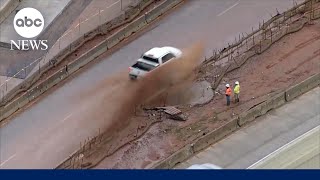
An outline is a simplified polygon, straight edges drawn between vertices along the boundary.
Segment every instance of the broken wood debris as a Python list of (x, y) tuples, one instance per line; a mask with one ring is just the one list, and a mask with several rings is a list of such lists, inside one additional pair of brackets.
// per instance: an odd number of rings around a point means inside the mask
[(169, 117), (171, 119), (181, 121), (185, 121), (186, 119), (187, 118), (183, 115), (182, 111), (173, 106), (170, 106), (166, 107), (158, 107), (146, 109), (144, 110), (153, 110), (162, 111), (166, 113)]

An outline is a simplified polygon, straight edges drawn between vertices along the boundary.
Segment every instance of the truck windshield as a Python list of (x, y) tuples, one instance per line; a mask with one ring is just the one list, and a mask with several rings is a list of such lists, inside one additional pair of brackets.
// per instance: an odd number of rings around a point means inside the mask
[(137, 68), (144, 71), (150, 71), (156, 67), (157, 66), (150, 65), (146, 63), (140, 62), (135, 63), (132, 67), (135, 68)]
[(158, 59), (152, 58), (148, 56), (143, 56), (142, 58), (144, 59), (158, 64), (159, 63)]

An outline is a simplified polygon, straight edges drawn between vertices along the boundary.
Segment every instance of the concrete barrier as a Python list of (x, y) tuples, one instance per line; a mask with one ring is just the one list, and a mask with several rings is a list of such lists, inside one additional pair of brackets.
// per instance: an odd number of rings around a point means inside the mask
[(116, 33), (110, 37), (108, 39), (108, 48), (111, 48), (118, 44), (119, 42), (125, 38), (125, 29), (122, 29), (120, 30)]
[(169, 169), (186, 160), (196, 153), (204, 149), (210, 145), (220, 140), (224, 137), (228, 135), (232, 132), (236, 130), (238, 127), (237, 122), (238, 118), (236, 117), (221, 127), (207, 134), (198, 139), (194, 144), (189, 144), (184, 147), (161, 162), (152, 167), (155, 169)]
[(320, 73), (319, 73), (315, 75), (290, 88), (284, 92), (282, 92), (268, 99), (264, 102), (241, 114), (239, 116), (238, 124), (241, 126), (251, 121), (260, 116), (265, 114), (269, 111), (276, 108), (280, 107), (288, 101), (290, 101), (302, 94), (307, 92), (316, 87), (320, 84)]
[(69, 74), (71, 74), (75, 72), (80, 68), (81, 68), (81, 61), (79, 60), (80, 58), (68, 64), (68, 70)]
[(67, 74), (65, 69), (61, 69), (61, 70), (57, 72), (46, 80), (47, 84), (46, 82), (46, 88), (48, 89), (54, 86), (67, 77)]
[(108, 41), (106, 40), (100, 43), (100, 44), (95, 47), (96, 48), (96, 52), (93, 54), (94, 58), (95, 58), (107, 51), (109, 49), (108, 46)]
[(265, 105), (263, 109), (262, 107), (262, 114), (264, 114), (273, 109), (275, 109), (281, 106), (286, 103), (285, 98), (285, 93), (280, 93), (276, 95), (269, 99), (267, 99), (267, 100), (264, 105)]
[(164, 13), (173, 7), (177, 4), (177, 1), (175, 0), (171, 0), (173, 1), (167, 1), (162, 4), (163, 7), (160, 9), (161, 14), (160, 15), (164, 14)]
[(217, 129), (198, 139), (194, 144), (193, 149), (196, 154), (198, 152), (217, 142), (226, 136), (234, 131), (238, 128), (238, 117), (237, 117), (235, 118), (234, 118), (230, 121), (221, 127)]
[[(27, 91), (28, 87), (30, 87), (36, 80), (40, 78), (40, 74), (38, 73), (33, 73), (17, 86), (16, 86), (10, 90), (9, 91), (5, 96), (1, 102), (0, 105), (5, 105), (9, 102), (11, 102), (8, 100), (12, 100), (18, 93), (22, 92)], [(0, 121), (2, 120), (1, 118)]]
[(39, 91), (38, 87), (37, 87), (33, 89), (28, 92), (28, 98), (29, 102), (33, 100), (40, 95), (40, 91)]
[(239, 126), (241, 126), (247, 123), (252, 121), (256, 118), (262, 115), (261, 113), (262, 109), (262, 106), (266, 106), (265, 105), (266, 102), (265, 102), (261, 103), (261, 104), (254, 107), (247, 111), (240, 114), (239, 117), (238, 122)]
[(304, 85), (306, 85), (305, 89), (302, 90), (306, 92), (320, 85), (320, 73), (317, 74), (307, 79), (305, 83), (307, 83)]
[(104, 52), (108, 50), (108, 45), (107, 47), (108, 42), (107, 41), (103, 41), (95, 47), (91, 49), (87, 52), (79, 57), (79, 58), (72, 62), (68, 64), (68, 73), (71, 74), (78, 70), (82, 67), (84, 66), (100, 55)]
[[(97, 52), (101, 52), (100, 50), (106, 47), (108, 46), (106, 46), (104, 47), (100, 45), (99, 47), (99, 45), (95, 48), (93, 48), (86, 53), (81, 56), (77, 61), (79, 62), (78, 65), (79, 66), (78, 69), (79, 69), (84, 66), (88, 63), (92, 61), (96, 56), (97, 58)], [(107, 47), (106, 50), (108, 49)]]
[(244, 112), (239, 115), (238, 122), (239, 126), (241, 126), (247, 123), (252, 121), (258, 117), (265, 114), (269, 111), (273, 109), (277, 108), (284, 104), (285, 104), (286, 100), (285, 99), (285, 94), (283, 91), (282, 93), (276, 94), (276, 95), (269, 98), (266, 101), (259, 104), (245, 112)]
[(41, 83), (37, 86), (27, 92), (27, 97), (29, 102), (33, 100), (43, 93), (46, 89), (47, 91), (47, 84), (45, 81)]
[(156, 7), (150, 12), (146, 14), (146, 19), (147, 23), (149, 23), (154, 20), (160, 16), (169, 9), (173, 7), (177, 4), (181, 2), (183, 0), (173, 1), (175, 0), (171, 1), (170, 0), (166, 1), (162, 3), (158, 6)]
[(47, 83), (47, 81), (44, 81), (40, 83), (37, 87), (41, 94), (45, 92), (48, 88)]
[(19, 109), (24, 107), (27, 103), (29, 103), (28, 95), (27, 94), (23, 94), (25, 95), (19, 97), (17, 100), (18, 107)]
[(193, 150), (192, 145), (186, 145), (186, 146), (175, 153), (173, 154), (164, 161), (159, 163), (154, 166), (154, 169), (169, 169), (173, 167), (179, 163), (183, 162), (184, 161), (190, 157), (194, 154)]
[(1, 120), (6, 118), (8, 117), (16, 111), (18, 110), (37, 97), (41, 94), (47, 89), (46, 82), (44, 82), (42, 83), (30, 90), (25, 93), (17, 99), (14, 101), (13, 101), (7, 105), (1, 110), (0, 117)]
[(285, 93), (285, 95), (286, 101), (290, 101), (301, 95), (302, 93), (301, 88), (300, 90), (301, 85), (298, 84), (294, 86), (289, 88)]
[(2, 117), (0, 118), (6, 118), (8, 117), (19, 109), (18, 103), (15, 101), (13, 102), (12, 102), (6, 106), (2, 109)]
[(44, 81), (40, 83), (37, 87), (41, 93), (45, 92), (47, 89), (47, 85), (46, 81)]
[(301, 95), (317, 86), (320, 84), (320, 73), (317, 74), (313, 76), (290, 88), (286, 90), (285, 95), (285, 99), (286, 101), (290, 101)]

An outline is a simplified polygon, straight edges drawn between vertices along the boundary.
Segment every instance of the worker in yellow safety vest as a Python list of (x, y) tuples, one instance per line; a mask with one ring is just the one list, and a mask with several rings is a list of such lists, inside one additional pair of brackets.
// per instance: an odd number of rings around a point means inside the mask
[(238, 81), (236, 81), (235, 84), (234, 91), (235, 101), (236, 103), (239, 102), (239, 97), (240, 89), (240, 85)]

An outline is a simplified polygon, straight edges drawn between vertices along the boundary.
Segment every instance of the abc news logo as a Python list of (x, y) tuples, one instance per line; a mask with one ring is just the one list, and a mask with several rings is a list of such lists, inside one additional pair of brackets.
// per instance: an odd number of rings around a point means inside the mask
[[(28, 39), (33, 38), (37, 36), (43, 31), (44, 25), (44, 19), (41, 13), (37, 10), (33, 8), (26, 8), (22, 9), (15, 15), (13, 24), (14, 26), (15, 31), (22, 37)], [(48, 49), (47, 40), (16, 40), (18, 41), (11, 40), (11, 50), (14, 50), (13, 46), (14, 47), (19, 50), (46, 50)]]
[(17, 18), (16, 23), (15, 25), (20, 28), (21, 27), (32, 27), (33, 25), (37, 27), (41, 27), (42, 23), (41, 19), (38, 19), (38, 18), (33, 21), (32, 19), (29, 19), (26, 15), (24, 20), (22, 19), (18, 19)]

